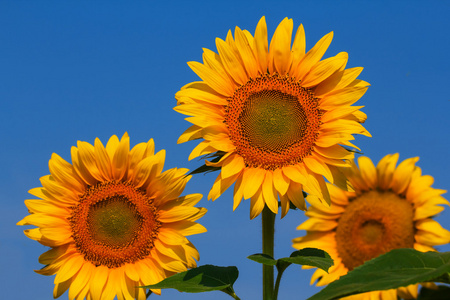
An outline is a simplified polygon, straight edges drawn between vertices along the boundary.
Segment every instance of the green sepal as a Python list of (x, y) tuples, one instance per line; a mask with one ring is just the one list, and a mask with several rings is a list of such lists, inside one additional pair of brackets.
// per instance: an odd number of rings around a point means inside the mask
[[(207, 160), (214, 163), (218, 162), (225, 154), (225, 152), (219, 151), (217, 151), (217, 152), (201, 156), (199, 160)], [(204, 164), (203, 165), (190, 172), (188, 175), (203, 173), (207, 173), (217, 171), (221, 169), (220, 167), (206, 166), (208, 165)]]

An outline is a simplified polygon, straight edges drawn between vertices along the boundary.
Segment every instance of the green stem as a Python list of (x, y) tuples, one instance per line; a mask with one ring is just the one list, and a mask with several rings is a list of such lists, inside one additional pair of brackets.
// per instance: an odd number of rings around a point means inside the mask
[(149, 289), (146, 295), (146, 299), (150, 298), (149, 297), (152, 293), (153, 292)]
[[(274, 235), (275, 215), (266, 205), (262, 213), (262, 249), (264, 254), (274, 257)], [(263, 265), (263, 300), (272, 300), (273, 293), (274, 287), (274, 267), (267, 265)]]
[(277, 300), (278, 296), (279, 287), (282, 275), (286, 268), (279, 268), (278, 267), (277, 272), (278, 270), (277, 275), (275, 286), (273, 293), (273, 299), (271, 300)]
[(240, 300), (240, 299), (235, 293), (233, 289), (228, 288), (224, 290), (220, 290), (223, 292), (229, 295), (236, 300)]

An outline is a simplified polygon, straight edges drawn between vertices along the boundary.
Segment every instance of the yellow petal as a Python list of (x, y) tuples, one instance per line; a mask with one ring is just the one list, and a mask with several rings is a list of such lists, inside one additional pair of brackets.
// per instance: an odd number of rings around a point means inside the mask
[[(205, 65), (214, 70), (220, 74), (224, 76), (228, 76), (221, 59), (220, 55), (216, 53), (215, 52), (205, 48), (203, 48), (203, 53), (202, 58), (203, 56), (204, 65)], [(176, 94), (176, 99), (180, 101), (182, 100)]]
[(261, 187), (261, 185), (265, 177), (265, 170), (260, 168), (248, 168), (244, 170), (243, 175), (243, 181), (242, 183), (244, 191), (244, 198), (247, 199), (252, 197)]
[(281, 204), (281, 218), (284, 218), (285, 216), (288, 212), (290, 208), (290, 201), (288, 197), (287, 193), (284, 195), (279, 195), (280, 200)]
[(132, 176), (131, 181), (137, 189), (145, 185), (149, 182), (153, 180), (157, 176), (160, 174), (163, 168), (165, 159), (165, 150), (160, 150), (156, 155), (148, 157), (139, 162)]
[(353, 140), (354, 140), (352, 133), (348, 133), (336, 131), (329, 131), (327, 132), (321, 132), (319, 136), (315, 143), (316, 146), (323, 148), (327, 148), (335, 146), (338, 144), (340, 144), (344, 145), (346, 141)]
[(106, 149), (110, 158), (112, 158), (113, 157), (116, 150), (120, 142), (117, 136), (115, 135), (113, 135), (108, 141), (106, 147)]
[(276, 189), (280, 195), (285, 195), (288, 189), (290, 181), (289, 178), (285, 177), (281, 169), (275, 169), (273, 172), (273, 179), (274, 185)]
[(364, 95), (368, 88), (366, 87), (347, 87), (342, 89), (334, 91), (328, 94), (319, 100), (320, 106), (324, 108), (330, 107), (332, 108), (337, 106), (350, 105), (354, 104), (356, 102)]
[(160, 228), (158, 235), (158, 239), (159, 239), (166, 244), (171, 245), (179, 245), (188, 243), (188, 241), (185, 237), (175, 230), (168, 228), (167, 229), (165, 226)]
[(88, 284), (92, 274), (92, 271), (94, 267), (91, 263), (85, 262), (77, 275), (74, 279), (70, 287), (69, 292), (69, 299), (73, 299), (77, 297), (78, 295), (85, 287)]
[(112, 178), (111, 161), (109, 156), (105, 148), (100, 140), (101, 139), (96, 138), (95, 140), (94, 147), (95, 155), (97, 166), (103, 176), (103, 178), (107, 180), (111, 180)]
[(327, 148), (319, 147), (315, 147), (315, 151), (317, 152), (321, 155), (330, 158), (334, 159), (343, 160), (353, 159), (354, 155), (353, 152), (349, 151), (343, 147), (339, 145), (332, 145), (334, 146), (326, 147)]
[(261, 73), (263, 74), (267, 73), (268, 69), (268, 43), (267, 28), (266, 23), (264, 15), (258, 22), (255, 32), (254, 47), (252, 47), (256, 50), (257, 58), (259, 65)]
[(187, 269), (186, 267), (181, 261), (173, 259), (154, 250), (151, 255), (157, 259), (161, 266), (165, 269), (169, 271), (177, 273), (186, 271)]
[(307, 180), (305, 176), (297, 166), (286, 166), (282, 168), (282, 170), (283, 174), (292, 181), (294, 181), (298, 183), (306, 184)]
[(233, 211), (238, 207), (242, 200), (244, 196), (243, 191), (244, 191), (242, 183), (242, 176), (239, 176), (236, 181), (234, 188), (233, 205)]
[(125, 174), (126, 171), (128, 166), (128, 159), (130, 148), (130, 140), (127, 134), (124, 134), (124, 135), (121, 139), (112, 159), (112, 167), (113, 175), (114, 179), (119, 180), (121, 180)]
[(275, 30), (274, 34), (270, 43), (269, 54), (269, 72), (272, 73), (276, 72), (281, 75), (285, 75), (290, 68), (291, 58), (291, 48), (290, 50), (292, 34), (293, 26), (293, 19), (284, 18)]
[(301, 23), (297, 30), (292, 47), (292, 56), (291, 54), (292, 61), (291, 66), (291, 70), (289, 70), (289, 74), (292, 74), (292, 70), (297, 67), (300, 62), (303, 58), (305, 54), (306, 45), (305, 38), (305, 33), (304, 28), (302, 24)]
[(208, 199), (215, 201), (218, 197), (228, 189), (236, 180), (240, 175), (241, 177), (240, 173), (239, 173), (224, 179), (221, 174), (219, 174), (210, 191), (208, 195)]
[(253, 219), (261, 213), (264, 208), (265, 204), (263, 197), (262, 191), (260, 188), (253, 196), (252, 194), (250, 205), (250, 219)]
[(232, 155), (226, 160), (224, 162), (222, 166), (221, 172), (222, 174), (222, 178), (227, 178), (239, 173), (245, 168), (245, 163), (243, 159), (240, 155)]
[(191, 194), (187, 195), (168, 201), (159, 207), (160, 210), (167, 210), (174, 207), (179, 206), (192, 206), (196, 205), (202, 198), (203, 196), (204, 195), (196, 193), (198, 194)]
[(334, 220), (327, 220), (316, 218), (312, 218), (310, 217), (304, 222), (295, 229), (299, 230), (318, 231), (328, 232), (326, 231), (329, 231), (334, 230), (337, 226), (338, 223)]
[(418, 230), (415, 237), (417, 242), (428, 245), (441, 245), (445, 244), (450, 243), (450, 232), (442, 227), (437, 221), (430, 219), (423, 219), (425, 220), (420, 220), (416, 222), (416, 226), (415, 226)]
[(361, 134), (366, 136), (371, 137), (370, 133), (359, 123), (354, 121), (355, 120), (338, 119), (333, 121), (322, 124), (320, 130), (324, 132), (337, 132), (353, 134)]
[(322, 97), (326, 94), (334, 90), (342, 89), (346, 87), (354, 81), (359, 75), (363, 69), (362, 67), (354, 67), (356, 68), (351, 68), (340, 71), (337, 72), (325, 80), (320, 83), (315, 89), (314, 94), (318, 97)]
[(228, 77), (226, 77), (198, 62), (188, 62), (189, 67), (206, 83), (213, 89), (217, 92), (225, 96), (231, 96), (234, 92), (234, 85)]
[(355, 113), (355, 112), (364, 107), (365, 106), (344, 106), (342, 107), (338, 107), (332, 110), (326, 112), (322, 117), (321, 121), (324, 123), (341, 118), (344, 118)]
[(83, 181), (79, 177), (74, 170), (72, 165), (55, 153), (53, 153), (49, 162), (49, 168), (50, 172), (55, 179), (61, 183), (64, 183), (64, 185), (69, 186), (77, 192), (79, 193), (83, 193), (85, 188)]
[[(216, 105), (205, 103), (191, 102), (193, 103), (185, 103), (181, 105), (179, 105), (173, 108), (176, 111), (182, 114), (193, 116), (201, 116), (205, 115), (216, 119), (222, 119), (224, 115), (224, 111), (222, 107)], [(181, 98), (182, 101), (185, 98)]]
[(198, 216), (199, 215), (205, 215), (203, 214), (207, 212), (205, 208), (190, 207), (182, 206), (178, 206), (165, 211), (161, 210), (159, 213), (158, 220), (165, 223), (168, 222), (174, 222), (182, 220), (189, 220)]
[(94, 185), (98, 182), (96, 178), (94, 178), (84, 164), (81, 163), (79, 156), (79, 151), (74, 145), (71, 149), (72, 164), (77, 175), (88, 185)]
[(319, 62), (322, 57), (328, 48), (332, 40), (333, 36), (333, 32), (330, 32), (319, 40), (314, 47), (307, 52), (298, 66), (294, 70), (292, 76), (301, 81), (303, 78), (317, 62)]
[(418, 284), (414, 284), (406, 287), (401, 287), (397, 289), (398, 295), (403, 299), (417, 299), (418, 295)]
[(55, 299), (58, 298), (68, 290), (73, 280), (69, 280), (64, 282), (63, 282), (55, 285), (53, 292), (53, 296)]
[(239, 60), (235, 55), (230, 47), (226, 42), (219, 38), (216, 38), (216, 45), (223, 64), (227, 72), (238, 84), (242, 85), (246, 83), (248, 79), (248, 76), (244, 68)]
[(413, 157), (415, 158), (410, 158), (405, 160), (399, 164), (397, 168), (395, 169), (390, 186), (393, 190), (399, 194), (403, 194), (406, 190), (410, 182), (412, 173), (415, 168), (415, 163), (420, 159), (417, 157)]
[(90, 283), (90, 292), (92, 296), (93, 299), (101, 299), (103, 288), (106, 284), (108, 278), (109, 270), (106, 266), (104, 266), (100, 265), (95, 268), (92, 275), (92, 279)]
[(227, 105), (228, 103), (225, 97), (217, 92), (204, 82), (195, 82), (191, 84), (190, 83), (189, 88), (183, 88), (174, 95), (177, 100), (182, 97), (186, 97), (208, 103), (219, 105)]
[(328, 206), (329, 205), (331, 204), (331, 201), (329, 193), (325, 182), (323, 177), (314, 173), (308, 173), (308, 184), (303, 186), (305, 190), (308, 194), (312, 194), (315, 195), (326, 202)]
[(202, 127), (195, 125), (193, 125), (190, 127), (181, 134), (177, 141), (178, 144), (186, 142), (192, 140), (198, 139), (202, 137), (201, 130), (202, 132)]
[(54, 248), (53, 248), (45, 252), (39, 256), (39, 263), (46, 265), (51, 264), (56, 260), (60, 258), (61, 256), (65, 255), (68, 249), (68, 245), (63, 246)]
[(240, 28), (236, 27), (235, 31), (235, 35), (236, 45), (244, 63), (245, 68), (247, 72), (248, 76), (255, 78), (258, 74), (258, 65), (249, 41), (244, 33)]
[(207, 141), (203, 141), (197, 145), (192, 151), (188, 159), (191, 160), (194, 158), (217, 151), (218, 150), (210, 146), (210, 143)]
[(115, 298), (116, 294), (116, 287), (120, 287), (120, 272), (123, 272), (120, 268), (110, 269), (108, 276), (106, 284), (103, 290), (102, 297), (102, 299), (112, 300)]
[(165, 227), (176, 231), (185, 236), (187, 236), (206, 232), (207, 230), (203, 225), (196, 223), (192, 221), (181, 220), (179, 221), (165, 224)]
[(305, 201), (302, 190), (303, 188), (302, 184), (292, 181), (291, 182), (289, 188), (287, 192), (287, 195), (290, 201), (298, 208), (302, 210), (306, 210), (306, 206)]
[(55, 205), (51, 202), (43, 200), (24, 200), (25, 204), (29, 210), (30, 212), (37, 213), (43, 213), (56, 216), (67, 215), (69, 215), (69, 208), (65, 206), (57, 206)]
[(56, 275), (54, 282), (56, 283), (60, 283), (65, 281), (73, 277), (81, 268), (85, 262), (84, 258), (80, 255), (78, 254), (74, 254), (71, 256), (67, 257)]
[(100, 171), (97, 166), (94, 147), (90, 144), (86, 142), (80, 141), (79, 140), (77, 144), (78, 148), (78, 154), (79, 160), (82, 165), (84, 165), (84, 169), (88, 171), (97, 181), (102, 181), (103, 177)]
[(315, 157), (309, 156), (311, 157), (307, 157), (303, 158), (303, 160), (308, 169), (315, 173), (325, 177), (326, 179), (332, 183), (333, 183), (333, 179), (334, 179), (330, 170), (327, 165), (322, 162), (318, 159), (313, 158)]
[(384, 190), (387, 190), (390, 186), (395, 168), (399, 157), (399, 153), (394, 153), (396, 154), (391, 154), (387, 155), (381, 159), (377, 165), (377, 169), (378, 183), (380, 188)]
[(363, 156), (358, 158), (358, 163), (362, 178), (366, 183), (370, 190), (371, 189), (376, 189), (377, 185), (377, 172), (375, 167), (373, 163), (370, 158)]
[(303, 87), (312, 87), (317, 85), (345, 66), (347, 62), (348, 58), (348, 54), (345, 52), (341, 52), (333, 57), (331, 57), (321, 61), (312, 67), (309, 73), (307, 73), (303, 79), (302, 84)]
[(276, 214), (278, 213), (278, 196), (276, 191), (273, 185), (273, 174), (271, 171), (267, 171), (265, 177), (262, 187), (262, 189), (264, 200), (267, 205), (272, 212)]

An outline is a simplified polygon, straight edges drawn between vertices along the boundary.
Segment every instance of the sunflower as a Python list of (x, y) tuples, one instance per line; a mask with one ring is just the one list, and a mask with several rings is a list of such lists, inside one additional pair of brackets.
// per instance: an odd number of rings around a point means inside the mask
[(178, 143), (203, 138), (190, 154), (189, 159), (209, 154), (216, 157), (217, 161), (206, 161), (207, 165), (219, 168), (220, 172), (207, 198), (215, 200), (234, 183), (234, 210), (243, 199), (251, 199), (250, 217), (254, 218), (261, 213), (266, 204), (273, 213), (278, 213), (278, 197), (281, 201), (281, 217), (289, 211), (289, 200), (300, 209), (306, 209), (302, 190), (330, 203), (329, 195), (324, 178), (334, 183), (346, 181), (337, 168), (346, 164), (343, 160), (353, 158), (353, 153), (346, 150), (343, 146), (355, 147), (350, 141), (354, 139), (353, 134), (370, 135), (360, 123), (365, 121), (366, 115), (358, 109), (364, 106), (352, 106), (367, 90), (368, 83), (357, 78), (362, 71), (361, 67), (345, 69), (349, 54), (342, 52), (333, 57), (321, 60), (333, 37), (333, 32), (326, 35), (311, 49), (305, 53), (305, 36), (303, 26), (299, 26), (291, 47), (293, 20), (286, 18), (278, 25), (269, 46), (265, 18), (261, 17), (254, 34), (236, 27), (233, 37), (230, 30), (225, 40), (216, 38), (217, 53), (204, 48), (203, 62), (188, 62), (189, 67), (203, 80), (185, 85), (176, 95), (177, 102), (176, 111), (189, 116), (186, 120), (193, 124), (179, 138)]
[[(156, 283), (169, 276), (196, 266), (199, 256), (198, 252), (186, 236), (206, 232), (205, 228), (194, 221), (205, 215), (206, 209), (193, 207), (202, 197), (201, 193), (180, 196), (190, 177), (185, 175), (188, 170), (175, 168), (162, 172), (165, 158), (165, 150), (154, 153), (154, 143), (152, 139), (146, 143), (141, 143), (130, 149), (129, 135), (125, 134), (119, 142), (118, 136), (112, 136), (106, 146), (97, 138), (94, 145), (80, 141), (71, 151), (72, 165), (54, 153), (49, 162), (50, 175), (40, 178), (42, 187), (31, 189), (30, 193), (40, 199), (24, 201), (30, 212), (18, 225), (33, 225), (39, 228), (24, 230), (26, 236), (52, 248), (39, 257), (39, 262), (46, 266), (35, 272), (45, 275), (56, 275), (53, 297), (57, 298), (69, 288), (68, 299), (112, 300), (116, 295), (118, 299), (146, 299), (145, 289), (137, 287)], [(152, 290), (159, 294), (161, 290)]]
[[(311, 284), (318, 280), (317, 285), (322, 286), (330, 283), (366, 261), (396, 248), (413, 248), (421, 252), (436, 251), (433, 246), (450, 243), (450, 233), (432, 218), (445, 208), (439, 205), (449, 205), (448, 201), (441, 196), (446, 191), (432, 188), (433, 177), (421, 174), (421, 169), (415, 165), (419, 158), (408, 158), (396, 166), (399, 154), (386, 155), (376, 167), (368, 157), (358, 158), (359, 169), (352, 160), (351, 167), (344, 171), (354, 188), (354, 192), (345, 191), (329, 184), (332, 205), (329, 207), (313, 204), (305, 214), (310, 218), (296, 228), (300, 230), (307, 230), (306, 236), (293, 239), (293, 247), (297, 249), (308, 247), (321, 248), (330, 254), (335, 264), (328, 272), (316, 270), (311, 279)], [(344, 299), (389, 299), (396, 300), (398, 296), (405, 299), (417, 298), (418, 285), (412, 285), (404, 288), (366, 293), (349, 297)]]

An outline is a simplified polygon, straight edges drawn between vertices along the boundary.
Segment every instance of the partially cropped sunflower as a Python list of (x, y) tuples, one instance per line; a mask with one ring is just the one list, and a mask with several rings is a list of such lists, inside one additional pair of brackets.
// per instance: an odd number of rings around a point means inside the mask
[[(56, 275), (53, 297), (57, 298), (69, 288), (68, 299), (112, 300), (116, 295), (118, 299), (146, 299), (146, 290), (138, 287), (156, 283), (171, 275), (195, 266), (200, 254), (185, 236), (207, 231), (204, 227), (194, 221), (205, 215), (206, 209), (193, 207), (201, 198), (202, 194), (180, 195), (191, 176), (185, 175), (188, 170), (175, 168), (162, 172), (165, 158), (165, 150), (154, 153), (154, 142), (141, 143), (130, 149), (129, 137), (126, 133), (119, 142), (118, 136), (112, 136), (105, 147), (98, 138), (94, 145), (79, 141), (76, 147), (72, 147), (72, 165), (54, 153), (49, 162), (50, 175), (40, 178), (42, 187), (31, 189), (30, 193), (40, 199), (24, 201), (30, 212), (18, 225), (34, 225), (38, 228), (24, 230), (26, 236), (52, 248), (40, 256), (39, 262), (47, 266), (35, 272), (45, 275)], [(152, 290), (157, 294), (161, 290)]]
[(365, 121), (366, 115), (358, 110), (364, 106), (352, 106), (367, 90), (368, 83), (357, 78), (361, 71), (361, 67), (345, 69), (349, 54), (342, 52), (333, 57), (321, 60), (333, 37), (333, 32), (326, 35), (309, 51), (305, 53), (305, 36), (303, 26), (299, 26), (292, 43), (293, 20), (286, 18), (278, 25), (269, 45), (266, 24), (264, 16), (258, 24), (254, 35), (237, 27), (233, 36), (230, 30), (225, 41), (216, 38), (217, 53), (204, 48), (203, 62), (188, 62), (189, 66), (203, 81), (189, 83), (176, 93), (177, 105), (174, 110), (189, 116), (186, 120), (194, 124), (179, 137), (178, 143), (203, 138), (190, 155), (189, 159), (212, 153), (221, 160), (205, 163), (222, 169), (207, 198), (215, 200), (234, 183), (234, 210), (243, 199), (251, 199), (250, 217), (253, 218), (261, 213), (266, 204), (273, 213), (278, 213), (278, 197), (281, 201), (282, 218), (289, 209), (289, 201), (302, 210), (306, 209), (302, 190), (330, 203), (329, 196), (324, 177), (331, 182), (341, 182), (345, 180), (336, 167), (345, 165), (343, 160), (352, 158), (353, 154), (342, 147), (342, 145), (354, 147), (350, 141), (354, 139), (353, 134), (370, 135), (360, 123)]
[[(345, 172), (355, 191), (351, 192), (344, 191), (334, 186), (329, 185), (331, 197), (331, 207), (313, 204), (305, 214), (310, 218), (296, 228), (307, 231), (306, 236), (293, 239), (293, 247), (297, 249), (308, 247), (321, 248), (330, 254), (334, 261), (334, 266), (329, 269), (329, 273), (319, 269), (312, 275), (311, 284), (318, 280), (317, 285), (322, 286), (330, 283), (366, 261), (396, 248), (413, 248), (421, 252), (435, 251), (434, 246), (450, 243), (450, 232), (442, 227), (433, 217), (445, 208), (439, 205), (449, 205), (448, 201), (441, 196), (446, 191), (432, 188), (433, 177), (421, 174), (421, 169), (415, 165), (419, 158), (408, 158), (397, 166), (398, 154), (384, 156), (376, 167), (368, 157), (358, 158), (359, 169), (354, 162)], [(397, 300), (397, 296), (406, 299), (416, 298), (418, 293), (418, 285), (412, 285), (407, 287), (383, 291), (378, 291), (351, 296), (344, 299)]]

